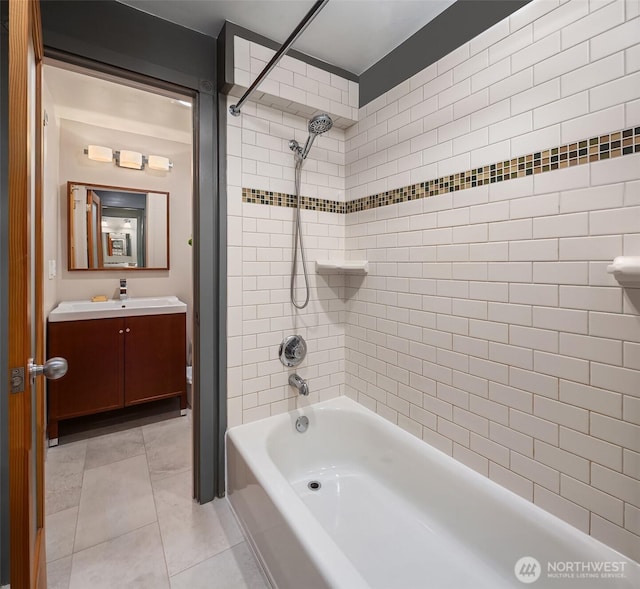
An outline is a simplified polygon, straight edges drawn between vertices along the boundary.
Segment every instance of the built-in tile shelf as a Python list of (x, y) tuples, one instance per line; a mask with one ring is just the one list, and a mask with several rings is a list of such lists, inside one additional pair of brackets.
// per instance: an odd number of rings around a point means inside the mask
[[(330, 114), (337, 129), (347, 129), (359, 120), (359, 87), (357, 82), (329, 72), (289, 56), (284, 56), (267, 78), (262, 81), (252, 99), (264, 105), (306, 118), (323, 113)], [(248, 89), (275, 54), (274, 50), (238, 36), (234, 36), (234, 53), (233, 86), (228, 93), (233, 96), (241, 96)]]
[(619, 256), (614, 259), (612, 264), (608, 265), (607, 269), (608, 273), (613, 275), (618, 282), (623, 286), (626, 286), (640, 288), (640, 256)]
[(364, 275), (368, 273), (368, 261), (364, 260), (357, 260), (353, 261), (349, 260), (316, 260), (316, 273), (338, 273), (359, 274)]

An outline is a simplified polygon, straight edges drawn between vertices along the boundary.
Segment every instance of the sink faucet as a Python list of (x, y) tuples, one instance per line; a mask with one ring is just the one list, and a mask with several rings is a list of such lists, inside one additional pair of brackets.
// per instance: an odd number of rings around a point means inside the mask
[(119, 300), (123, 301), (127, 299), (127, 280), (126, 278), (124, 279), (120, 279), (119, 296)]
[(307, 381), (303, 379), (297, 374), (290, 374), (288, 381), (290, 385), (297, 389), (300, 395), (307, 396), (309, 395), (309, 389)]

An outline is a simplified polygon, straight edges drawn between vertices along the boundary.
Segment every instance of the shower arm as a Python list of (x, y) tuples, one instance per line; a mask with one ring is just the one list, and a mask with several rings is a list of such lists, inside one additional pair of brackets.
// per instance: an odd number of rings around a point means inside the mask
[(237, 103), (230, 106), (229, 109), (230, 114), (237, 117), (241, 114), (241, 108), (244, 103), (250, 96), (256, 88), (278, 63), (321, 10), (330, 0), (318, 0), (298, 25), (269, 62)]

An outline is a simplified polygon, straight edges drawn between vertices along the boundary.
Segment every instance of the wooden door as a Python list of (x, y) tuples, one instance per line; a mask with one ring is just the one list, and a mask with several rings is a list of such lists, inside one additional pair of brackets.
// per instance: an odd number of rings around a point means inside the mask
[(124, 336), (124, 318), (109, 318), (105, 319), (58, 322), (49, 323), (48, 336), (48, 355), (66, 357), (68, 364), (68, 370), (65, 376), (48, 384), (48, 424), (49, 438), (54, 444), (58, 437), (58, 421), (65, 419), (124, 407), (123, 374)]
[(102, 216), (101, 199), (94, 191), (90, 190), (87, 193), (87, 210), (86, 214), (87, 218), (88, 262), (88, 268), (104, 268), (103, 257), (102, 230)]
[(10, 389), (8, 406), (9, 418), (10, 583), (13, 589), (46, 588), (44, 525), (44, 409), (42, 384), (32, 387), (28, 373), (28, 360), (34, 358), (39, 364), (43, 361), (42, 338), (42, 266), (40, 217), (42, 157), (40, 88), (42, 49), (39, 0), (9, 0), (9, 225), (8, 354), (11, 382), (3, 385)]
[(128, 406), (151, 400), (180, 395), (182, 399), (181, 407), (186, 409), (186, 314), (171, 314), (129, 317), (125, 322), (125, 405)]

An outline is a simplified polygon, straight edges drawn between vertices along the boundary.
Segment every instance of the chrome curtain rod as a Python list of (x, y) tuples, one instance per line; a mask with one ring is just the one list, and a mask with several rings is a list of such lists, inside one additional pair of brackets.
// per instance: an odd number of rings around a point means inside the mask
[(287, 39), (237, 103), (230, 106), (229, 109), (230, 114), (237, 117), (241, 114), (241, 108), (244, 103), (254, 91), (255, 89), (272, 70), (278, 63), (308, 26), (322, 9), (330, 0), (318, 0)]

